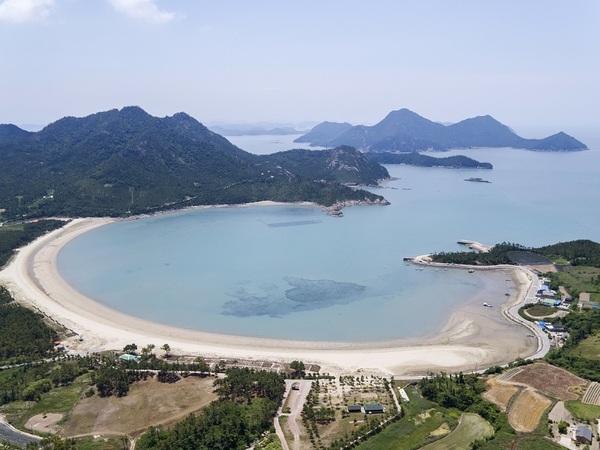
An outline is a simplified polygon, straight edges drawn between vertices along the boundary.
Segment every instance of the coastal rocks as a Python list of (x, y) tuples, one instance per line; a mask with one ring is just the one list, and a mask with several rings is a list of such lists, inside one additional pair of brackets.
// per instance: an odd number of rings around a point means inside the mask
[(331, 206), (322, 208), (328, 215), (336, 217), (343, 217), (342, 208), (346, 207), (366, 205), (378, 205), (383, 206), (390, 205), (390, 202), (383, 198), (379, 198), (373, 201), (368, 199), (362, 200), (352, 200), (337, 202)]

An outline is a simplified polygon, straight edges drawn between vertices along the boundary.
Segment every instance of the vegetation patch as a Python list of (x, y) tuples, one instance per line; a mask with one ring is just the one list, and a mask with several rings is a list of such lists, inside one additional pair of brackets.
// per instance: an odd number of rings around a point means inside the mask
[(532, 432), (537, 428), (545, 410), (552, 404), (552, 401), (546, 397), (539, 394), (532, 389), (525, 389), (520, 394), (512, 405), (509, 412), (508, 417), (509, 422), (514, 429), (521, 432)]
[(573, 416), (577, 420), (587, 422), (593, 422), (600, 418), (600, 406), (596, 405), (588, 404), (583, 403), (579, 401), (565, 401), (565, 407)]
[(440, 440), (428, 445), (422, 448), (429, 450), (455, 450), (472, 448), (471, 444), (476, 441), (482, 441), (494, 435), (494, 429), (490, 423), (478, 415), (470, 413), (466, 413), (461, 416), (459, 425), (452, 433)]

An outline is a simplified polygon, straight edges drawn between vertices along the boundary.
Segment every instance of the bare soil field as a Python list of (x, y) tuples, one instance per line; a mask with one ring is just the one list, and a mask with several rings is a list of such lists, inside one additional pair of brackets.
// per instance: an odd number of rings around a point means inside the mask
[(487, 389), (483, 396), (484, 399), (496, 405), (505, 413), (507, 409), (510, 401), (518, 390), (518, 387), (512, 384), (499, 381), (495, 379), (491, 379), (487, 381)]
[(509, 423), (517, 432), (532, 432), (536, 429), (545, 410), (551, 405), (552, 401), (546, 397), (537, 393), (534, 389), (528, 388), (521, 392), (511, 407), (508, 416)]
[(213, 391), (213, 377), (201, 378), (190, 376), (172, 384), (158, 382), (155, 378), (135, 383), (131, 387), (127, 396), (119, 398), (114, 396), (102, 398), (97, 395), (82, 399), (78, 402), (64, 424), (61, 435), (71, 437), (92, 434), (102, 435), (125, 434), (133, 437), (138, 435), (150, 426), (171, 424), (191, 413), (198, 410), (217, 398)]
[[(510, 377), (507, 381), (528, 385), (549, 396), (561, 400), (575, 400), (579, 398), (578, 394), (573, 391), (583, 391), (589, 382), (560, 368), (544, 363), (535, 363), (533, 364), (521, 367), (522, 370)], [(580, 389), (576, 389), (579, 385)]]

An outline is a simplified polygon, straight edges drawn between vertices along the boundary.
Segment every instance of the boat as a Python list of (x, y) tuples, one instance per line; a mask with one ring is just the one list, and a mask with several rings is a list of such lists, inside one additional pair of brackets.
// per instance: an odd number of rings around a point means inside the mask
[(470, 269), (469, 268), (468, 273), (474, 273), (475, 270), (474, 269)]

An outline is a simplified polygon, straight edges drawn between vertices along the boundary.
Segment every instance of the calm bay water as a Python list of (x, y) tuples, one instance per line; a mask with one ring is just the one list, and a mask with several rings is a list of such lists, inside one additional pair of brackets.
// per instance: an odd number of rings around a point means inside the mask
[[(600, 241), (600, 181), (595, 174), (600, 166), (600, 150), (574, 153), (540, 153), (509, 149), (475, 149), (455, 152), (494, 164), (493, 171), (459, 170), (388, 166), (391, 175), (399, 179), (386, 183), (386, 188), (376, 190), (393, 204), (385, 207), (357, 207), (344, 209), (344, 218), (333, 218), (312, 207), (296, 206), (220, 208), (172, 213), (139, 220), (118, 222), (92, 231), (72, 241), (59, 253), (59, 270), (66, 280), (80, 291), (114, 309), (157, 322), (212, 332), (284, 339), (347, 341), (379, 340), (422, 335), (439, 329), (454, 308), (476, 293), (501, 287), (509, 289), (504, 276), (486, 277), (457, 270), (439, 271), (430, 268), (420, 271), (404, 264), (401, 258), (434, 251), (458, 250), (457, 239), (471, 239), (490, 244), (507, 241), (533, 246), (583, 238)], [(240, 138), (233, 143), (256, 153), (268, 153), (297, 145), (254, 138), (253, 149)], [(483, 177), (492, 183), (465, 183), (468, 177)]]

